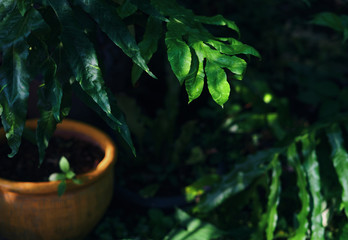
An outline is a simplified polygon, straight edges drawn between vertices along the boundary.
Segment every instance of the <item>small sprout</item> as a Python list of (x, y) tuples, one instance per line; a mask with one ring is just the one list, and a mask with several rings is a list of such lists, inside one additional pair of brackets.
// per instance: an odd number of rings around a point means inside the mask
[(52, 173), (49, 177), (49, 181), (61, 181), (59, 185), (58, 186), (58, 196), (62, 196), (66, 190), (66, 180), (71, 180), (76, 184), (80, 184), (83, 182), (79, 179), (77, 179), (75, 178), (76, 174), (70, 169), (70, 165), (69, 162), (66, 157), (62, 156), (59, 162), (59, 167), (62, 172), (63, 173)]

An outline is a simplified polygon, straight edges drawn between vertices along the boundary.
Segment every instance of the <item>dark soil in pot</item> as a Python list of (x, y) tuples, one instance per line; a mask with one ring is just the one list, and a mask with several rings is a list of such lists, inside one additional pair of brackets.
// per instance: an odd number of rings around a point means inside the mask
[(50, 143), (46, 151), (46, 156), (43, 163), (39, 168), (39, 161), (38, 163), (39, 156), (37, 146), (24, 139), (23, 140), (19, 151), (14, 158), (9, 158), (7, 155), (11, 152), (7, 144), (2, 144), (0, 148), (0, 178), (17, 181), (28, 181), (33, 182), (48, 181), (49, 174), (56, 172), (61, 172), (58, 165), (60, 158), (64, 155), (68, 160), (72, 170), (77, 174), (85, 173), (95, 168), (102, 159), (103, 159), (104, 155), (103, 151), (97, 146), (89, 142), (80, 139), (72, 138), (68, 139), (56, 136), (50, 140)]

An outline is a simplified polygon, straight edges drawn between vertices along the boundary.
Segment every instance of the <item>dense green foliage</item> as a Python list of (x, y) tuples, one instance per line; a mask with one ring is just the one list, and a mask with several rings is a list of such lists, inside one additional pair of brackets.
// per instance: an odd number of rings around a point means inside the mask
[[(95, 38), (98, 31), (104, 32), (112, 42), (131, 58), (136, 66), (132, 73), (134, 85), (143, 70), (156, 79), (146, 64), (157, 49), (158, 39), (164, 34), (167, 47), (168, 59), (174, 72), (181, 84), (185, 83), (190, 102), (200, 96), (203, 89), (205, 76), (207, 76), (208, 88), (214, 100), (222, 106), (229, 98), (230, 87), (226, 77), (225, 68), (234, 73), (237, 79), (242, 79), (246, 66), (245, 60), (235, 55), (242, 54), (259, 56), (257, 51), (233, 38), (218, 38), (209, 33), (202, 24), (226, 26), (239, 34), (238, 28), (233, 21), (225, 20), (222, 16), (208, 17), (195, 16), (191, 11), (171, 1), (125, 1), (122, 5), (109, 0), (97, 1), (69, 0), (59, 1), (52, 0), (44, 1), (23, 1), (7, 0), (0, 3), (1, 24), (0, 29), (0, 45), (3, 52), (3, 63), (1, 67), (1, 87), (0, 102), (2, 123), (5, 129), (9, 145), (12, 150), (11, 157), (17, 153), (25, 124), (30, 83), (34, 78), (41, 77), (42, 81), (39, 88), (38, 104), (41, 114), (36, 134), (40, 155), (40, 163), (43, 159), (45, 150), (57, 124), (68, 114), (70, 106), (69, 102), (72, 92), (76, 93), (114, 129), (118, 131), (135, 153), (128, 127), (113, 97), (105, 85), (96, 50)], [(149, 20), (143, 40), (138, 44), (128, 29), (124, 19), (138, 13), (138, 8)], [(206, 66), (202, 63), (206, 60)]]
[[(38, 106), (42, 112), (36, 139), (42, 156), (55, 127), (70, 111), (71, 91), (76, 94), (128, 142), (138, 153), (134, 159), (121, 149), (116, 175), (118, 191), (116, 197), (105, 218), (89, 239), (239, 239), (294, 239), (348, 239), (348, 151), (348, 106), (347, 68), (348, 4), (343, 1), (240, 0), (222, 1), (182, 1), (182, 6), (170, 0), (139, 1), (135, 0), (119, 1), (40, 1), (32, 5), (25, 1), (4, 0), (0, 4), (0, 43), (3, 53), (1, 69), (1, 117), (14, 155), (19, 146), (25, 120), (29, 85), (33, 75), (41, 79)], [(155, 99), (150, 107), (146, 105), (139, 87), (129, 91), (115, 90), (116, 94), (104, 86), (104, 79), (108, 74), (103, 67), (103, 54), (98, 53), (97, 34), (102, 31), (107, 38), (132, 60), (131, 75), (125, 79), (133, 84), (151, 85), (143, 91)], [(239, 33), (243, 40), (260, 51), (263, 61), (251, 59), (252, 65), (245, 74), (247, 55), (261, 57), (255, 49), (240, 42)], [(158, 66), (163, 69), (170, 68), (163, 77), (155, 70)], [(185, 85), (188, 100), (180, 94), (180, 85)], [(156, 83), (143, 80), (156, 75)], [(160, 197), (174, 195), (175, 201)], [(161, 52), (165, 52), (166, 63), (162, 62)], [(137, 193), (129, 193), (123, 189), (130, 189)], [(185, 200), (175, 197), (184, 194)], [(136, 30), (142, 29), (138, 35), (132, 32)]]

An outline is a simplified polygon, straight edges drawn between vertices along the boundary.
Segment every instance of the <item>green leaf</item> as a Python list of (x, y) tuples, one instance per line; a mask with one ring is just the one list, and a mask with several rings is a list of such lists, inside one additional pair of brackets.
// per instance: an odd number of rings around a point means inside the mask
[(189, 99), (189, 103), (191, 102), (200, 96), (203, 90), (204, 84), (204, 80), (205, 74), (203, 68), (203, 63), (204, 59), (199, 59), (193, 50), (191, 53), (192, 59), (190, 72), (188, 74), (185, 79), (185, 85), (186, 89)]
[(309, 195), (307, 191), (307, 185), (306, 174), (302, 166), (299, 158), (297, 152), (295, 143), (293, 143), (289, 146), (287, 154), (289, 163), (293, 166), (297, 175), (297, 185), (299, 189), (298, 195), (302, 205), (301, 211), (297, 215), (298, 224), (298, 228), (297, 228), (294, 236), (289, 239), (293, 240), (305, 240), (308, 227), (309, 224), (307, 219), (309, 214), (310, 208), (309, 203), (310, 205), (310, 200)]
[(66, 183), (64, 179), (58, 186), (58, 196), (60, 197), (65, 193), (66, 189)]
[(22, 16), (26, 15), (25, 14), (32, 5), (32, 1), (30, 0), (17, 0), (17, 7), (19, 10)]
[(224, 18), (222, 15), (217, 15), (212, 17), (200, 16), (196, 16), (194, 19), (194, 20), (202, 23), (214, 25), (221, 26), (226, 26), (231, 29), (237, 32), (239, 36), (240, 32), (239, 29), (235, 23), (235, 22)]
[[(146, 64), (148, 63), (154, 53), (157, 51), (158, 41), (162, 34), (162, 23), (156, 19), (151, 17), (149, 17), (147, 23), (145, 32), (142, 40), (139, 44), (140, 51), (142, 56), (144, 57)], [(131, 75), (132, 73), (132, 82), (134, 86), (140, 77), (143, 71), (138, 65), (133, 65)]]
[(311, 22), (311, 23), (323, 26), (329, 27), (339, 32), (343, 32), (344, 29), (341, 18), (336, 14), (329, 12), (324, 12), (322, 13), (316, 14), (314, 18)]
[(65, 177), (66, 175), (66, 178), (71, 180), (72, 179), (77, 175), (72, 171), (71, 170), (67, 172), (66, 171)]
[(186, 239), (195, 240), (207, 240), (216, 239), (224, 235), (225, 233), (211, 224), (203, 221), (197, 218), (192, 217), (182, 210), (177, 208), (176, 213), (176, 217), (179, 222), (180, 226), (172, 230), (168, 235), (164, 237), (164, 240), (188, 240)]
[(134, 14), (137, 10), (137, 7), (133, 4), (132, 4), (130, 0), (127, 0), (123, 2), (122, 5), (117, 8), (117, 12), (120, 17), (121, 18), (123, 19)]
[(348, 178), (347, 180), (348, 172), (348, 160), (347, 162), (348, 156), (347, 151), (344, 149), (343, 144), (342, 134), (340, 129), (336, 123), (335, 125), (334, 125), (328, 129), (327, 134), (330, 144), (332, 148), (332, 159), (334, 167), (338, 176), (338, 178), (343, 190), (342, 193), (342, 201), (344, 205), (345, 211), (346, 216), (348, 216)]
[(111, 113), (111, 108), (102, 76), (98, 63), (96, 53), (92, 44), (87, 37), (81, 27), (75, 19), (71, 8), (66, 0), (62, 1), (56, 0), (50, 0), (51, 5), (55, 10), (62, 25), (62, 32), (61, 37), (65, 53), (68, 61), (77, 81), (85, 92), (94, 100), (110, 119), (117, 121)]
[(227, 81), (227, 77), (225, 71), (219, 67), (220, 66), (216, 64), (207, 60), (205, 68), (205, 70), (207, 78), (208, 88), (211, 95), (214, 101), (223, 107), (223, 104), (228, 100), (230, 92), (230, 86), (228, 82)]
[(194, 209), (195, 212), (208, 212), (212, 210), (217, 207), (230, 197), (246, 189), (256, 178), (260, 176), (266, 172), (269, 164), (274, 157), (274, 155), (278, 153), (284, 149), (270, 149), (268, 150), (261, 151), (253, 155), (248, 156), (246, 160), (239, 164), (234, 167), (231, 172), (226, 175), (222, 177), (221, 181), (211, 187), (213, 188), (204, 195), (203, 195), (202, 199)]
[(17, 2), (12, 0), (2, 0), (0, 3), (0, 21), (3, 21), (7, 15), (9, 15), (16, 7)]
[(183, 34), (182, 29), (185, 28), (181, 22), (174, 18), (169, 20), (171, 21), (167, 23), (168, 32), (167, 30), (165, 41), (167, 48), (168, 59), (170, 63), (172, 69), (174, 73), (178, 79), (181, 85), (183, 83), (185, 78), (190, 71), (191, 59), (191, 52), (189, 46), (184, 42), (182, 38), (180, 38), (180, 34)]
[(267, 206), (266, 212), (262, 216), (258, 226), (258, 231), (253, 235), (253, 239), (263, 239), (263, 231), (265, 231), (267, 240), (274, 240), (274, 232), (276, 227), (278, 216), (277, 207), (278, 207), (281, 190), (280, 176), (282, 172), (281, 168), (281, 164), (277, 154), (275, 154), (272, 163), (272, 182), (270, 186), (270, 193), (268, 197)]
[(27, 11), (23, 17), (17, 8), (10, 12), (8, 16), (3, 19), (0, 23), (0, 47), (3, 48), (9, 47), (9, 46), (21, 41), (29, 35), (33, 31), (41, 27), (44, 22), (40, 14), (32, 7), (32, 8)]
[[(229, 55), (243, 54), (252, 55), (256, 57), (261, 58), (260, 54), (256, 49), (233, 38), (217, 38), (221, 41), (217, 41), (213, 39), (208, 39), (207, 44), (211, 45), (221, 53), (223, 53)], [(226, 41), (228, 44), (221, 42), (222, 41)]]
[(185, 192), (187, 202), (192, 201), (196, 198), (195, 197), (202, 195), (204, 193), (207, 186), (210, 186), (218, 182), (220, 179), (219, 175), (215, 174), (207, 174), (197, 180), (193, 183), (188, 186), (185, 187)]
[(141, 55), (140, 50), (133, 36), (129, 32), (127, 27), (122, 20), (118, 15), (116, 10), (114, 6), (103, 0), (76, 0), (75, 2), (88, 13), (90, 14), (93, 19), (97, 22), (101, 30), (106, 33), (111, 40), (119, 47), (123, 50), (124, 53), (132, 59), (134, 63), (135, 63), (150, 75), (151, 77), (156, 78), (150, 70), (146, 64), (145, 59)]
[(49, 181), (58, 181), (65, 180), (66, 178), (65, 174), (61, 173), (52, 173), (49, 177)]
[(67, 173), (70, 171), (70, 165), (66, 157), (62, 156), (60, 159), (59, 164), (59, 166), (62, 172)]
[(13, 45), (5, 50), (3, 58), (3, 63), (0, 68), (0, 78), (1, 90), (0, 94), (1, 116), (2, 123), (4, 128), (9, 145), (12, 151), (9, 155), (9, 157), (13, 157), (18, 152), (25, 123), (27, 110), (27, 102), (29, 94), (29, 87), (30, 77), (27, 71), (26, 62), (28, 55), (28, 46), (23, 42), (18, 42), (17, 44)]
[(308, 136), (302, 139), (302, 147), (303, 155), (305, 159), (304, 166), (307, 176), (309, 185), (309, 189), (312, 197), (312, 202), (311, 225), (311, 240), (324, 240), (324, 235), (325, 231), (324, 227), (322, 223), (322, 211), (323, 197), (321, 193), (321, 181), (319, 171), (319, 165), (317, 157), (315, 150), (315, 134), (313, 133)]

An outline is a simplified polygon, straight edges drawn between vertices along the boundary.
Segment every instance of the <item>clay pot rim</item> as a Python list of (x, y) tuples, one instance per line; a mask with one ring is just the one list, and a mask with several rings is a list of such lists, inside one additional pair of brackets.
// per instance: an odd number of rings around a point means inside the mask
[[(62, 136), (66, 134), (70, 136), (75, 136), (93, 143), (99, 146), (104, 152), (105, 156), (95, 169), (86, 173), (75, 176), (82, 181), (82, 184), (76, 184), (69, 180), (66, 181), (67, 187), (67, 192), (73, 190), (85, 187), (93, 183), (102, 176), (104, 175), (107, 170), (113, 166), (116, 160), (116, 148), (113, 142), (105, 133), (98, 129), (85, 123), (69, 119), (65, 119), (57, 125), (55, 135)], [(25, 194), (45, 194), (52, 193), (57, 194), (57, 189), (60, 181), (44, 182), (23, 182), (4, 179), (0, 177), (0, 191), (4, 190), (14, 192)], [(34, 129), (37, 125), (37, 119), (26, 120), (26, 126)], [(4, 137), (4, 130), (0, 128), (0, 135)]]

